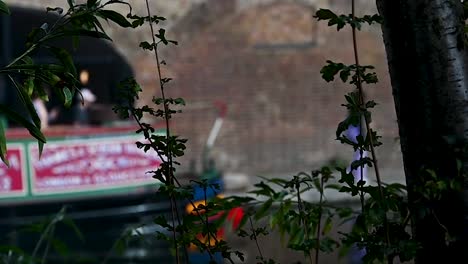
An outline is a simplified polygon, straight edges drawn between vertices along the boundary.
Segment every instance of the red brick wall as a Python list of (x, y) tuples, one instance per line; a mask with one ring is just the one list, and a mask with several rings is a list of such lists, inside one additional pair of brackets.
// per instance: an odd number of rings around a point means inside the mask
[[(325, 83), (318, 72), (327, 59), (339, 60), (349, 64), (353, 62), (350, 32), (323, 29), (316, 33), (317, 24), (311, 17), (311, 10), (300, 4), (278, 1), (238, 12), (230, 4), (220, 5), (213, 9), (194, 9), (172, 29), (176, 34), (176, 39), (181, 41), (180, 45), (167, 51), (168, 74), (176, 80), (168, 91), (173, 97), (183, 96), (189, 105), (203, 103), (209, 105), (211, 101), (221, 100), (226, 102), (229, 109), (225, 124), (215, 145), (214, 156), (222, 168), (252, 174), (281, 174), (313, 169), (327, 160), (336, 157), (348, 159), (352, 153), (334, 140), (336, 126), (347, 114), (341, 105), (343, 94), (353, 88), (339, 82)], [(374, 127), (379, 129), (384, 137), (385, 146), (380, 152), (380, 158), (383, 169), (398, 170), (401, 165), (397, 142), (393, 141), (397, 134), (396, 120), (387, 73), (385, 56), (380, 37), (370, 30), (359, 34), (362, 61), (367, 64), (376, 64), (382, 82), (374, 87), (367, 87), (367, 95), (380, 103), (374, 118)], [(201, 158), (200, 152), (216, 115), (215, 109), (188, 111), (174, 120), (177, 132), (189, 138), (188, 158), (195, 159)], [(313, 44), (318, 37), (323, 38), (323, 43)]]

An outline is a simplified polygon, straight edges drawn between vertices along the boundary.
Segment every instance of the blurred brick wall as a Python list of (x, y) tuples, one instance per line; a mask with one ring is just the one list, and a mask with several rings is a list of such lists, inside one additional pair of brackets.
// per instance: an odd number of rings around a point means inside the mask
[[(349, 0), (172, 0), (168, 1), (151, 1), (154, 14), (166, 16), (169, 22), (162, 25), (168, 29), (169, 37), (179, 41), (180, 46), (163, 49), (163, 56), (168, 64), (163, 70), (165, 75), (174, 79), (167, 90), (171, 97), (184, 97), (188, 104), (184, 113), (175, 118), (173, 125), (176, 132), (189, 139), (187, 155), (183, 162), (185, 170), (189, 160), (200, 160), (203, 146), (216, 116), (216, 109), (211, 105), (215, 101), (223, 101), (229, 106), (226, 120), (214, 148), (213, 153), (218, 165), (225, 170), (267, 175), (311, 170), (333, 158), (350, 159), (352, 152), (334, 141), (336, 126), (346, 115), (346, 111), (340, 106), (343, 102), (343, 94), (353, 88), (340, 82), (326, 83), (321, 80), (319, 72), (327, 59), (353, 63), (351, 36), (349, 31), (344, 30), (337, 33), (335, 29), (328, 29), (324, 23), (318, 25), (312, 17), (314, 9), (323, 6), (349, 14)], [(396, 120), (382, 41), (377, 27), (358, 34), (362, 63), (376, 65), (381, 81), (378, 85), (366, 87), (367, 96), (379, 102), (375, 112), (373, 125), (383, 136), (384, 146), (379, 151), (380, 163), (384, 170), (401, 175), (401, 159), (398, 146)], [(136, 76), (146, 91), (142, 103), (148, 103), (157, 92), (153, 56), (138, 50), (138, 43), (150, 37), (147, 27), (132, 33), (109, 25), (108, 29), (117, 47), (129, 60), (135, 70)], [(12, 0), (7, 2), (31, 6), (62, 5), (67, 1), (21, 0)], [(362, 13), (375, 12), (372, 0), (359, 0), (357, 9)], [(144, 14), (145, 10), (144, 1), (131, 1), (137, 13)]]
[[(226, 122), (217, 141), (214, 153), (218, 163), (228, 170), (240, 170), (253, 174), (269, 175), (311, 170), (333, 158), (350, 159), (352, 153), (334, 140), (337, 124), (346, 116), (346, 111), (340, 106), (343, 102), (343, 94), (353, 88), (339, 82), (325, 83), (318, 72), (327, 59), (353, 64), (352, 44), (350, 32), (345, 30), (341, 32), (316, 24), (312, 17), (311, 6), (304, 5), (304, 1), (269, 1), (240, 10), (229, 1), (222, 2), (214, 0), (207, 2), (216, 6), (196, 6), (172, 28), (181, 44), (167, 53), (168, 73), (175, 80), (170, 89), (173, 96), (182, 96), (190, 103), (224, 100), (228, 105), (229, 110)], [(377, 85), (367, 87), (367, 97), (375, 100), (380, 104), (375, 112), (373, 126), (379, 130), (385, 144), (378, 152), (384, 174), (396, 173), (401, 177), (401, 160), (398, 143), (394, 140), (398, 135), (393, 103), (382, 41), (377, 28), (359, 33), (362, 64), (375, 64), (382, 82)], [(199, 156), (216, 114), (214, 109), (210, 111), (192, 111), (179, 116), (175, 125), (180, 134), (190, 136), (190, 158)], [(336, 7), (345, 12), (349, 1), (333, 1)], [(375, 11), (372, 5), (361, 5), (360, 10)]]

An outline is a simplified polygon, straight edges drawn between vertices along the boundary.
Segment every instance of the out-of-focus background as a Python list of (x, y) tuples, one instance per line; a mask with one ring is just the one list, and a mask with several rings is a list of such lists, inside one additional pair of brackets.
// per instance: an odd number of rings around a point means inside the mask
[[(219, 170), (247, 181), (247, 188), (259, 180), (257, 176), (272, 177), (290, 177), (302, 171), (310, 171), (332, 162), (351, 162), (353, 155), (352, 150), (336, 141), (335, 131), (338, 123), (346, 117), (343, 95), (353, 88), (338, 81), (327, 83), (320, 76), (320, 70), (327, 60), (339, 61), (349, 65), (353, 63), (351, 32), (346, 29), (339, 32), (323, 23), (317, 22), (313, 16), (318, 8), (328, 8), (340, 13), (350, 13), (350, 1), (346, 0), (174, 0), (160, 1), (150, 0), (153, 14), (166, 17), (167, 21), (159, 25), (167, 30), (168, 38), (177, 40), (179, 45), (162, 49), (162, 56), (168, 65), (163, 65), (163, 75), (172, 79), (167, 90), (170, 97), (183, 97), (187, 104), (182, 114), (178, 114), (172, 121), (172, 126), (176, 134), (188, 139), (186, 155), (181, 159), (180, 172), (200, 171), (202, 153), (216, 118), (223, 117), (224, 122), (210, 154)], [(377, 152), (384, 182), (403, 182), (402, 163), (398, 139), (398, 130), (383, 44), (379, 28), (373, 25), (358, 33), (358, 41), (361, 63), (375, 66), (380, 80), (378, 84), (365, 86), (365, 95), (378, 103), (373, 115), (372, 126), (382, 137), (383, 145)], [(112, 39), (116, 49), (132, 68), (137, 80), (142, 86), (144, 91), (138, 104), (151, 104), (152, 97), (158, 95), (158, 85), (153, 56), (137, 47), (141, 41), (150, 41), (151, 35), (148, 27), (131, 30), (118, 28), (111, 24), (103, 23)], [(7, 0), (7, 4), (28, 8), (42, 8), (46, 6), (66, 6), (66, 0)], [(357, 5), (358, 14), (373, 14), (377, 12), (373, 0), (358, 0)], [(146, 14), (146, 3), (142, 0), (131, 1), (135, 13)], [(90, 87), (97, 95), (97, 103), (106, 98), (90, 83)], [(129, 11), (123, 6), (120, 12), (125, 14)], [(369, 170), (369, 179), (373, 181), (373, 172)], [(112, 75), (116, 79), (122, 76)], [(91, 71), (90, 80), (94, 77)]]
[[(254, 177), (258, 175), (268, 176), (287, 175), (316, 168), (333, 159), (350, 160), (353, 154), (335, 140), (336, 125), (346, 117), (346, 110), (340, 106), (344, 101), (343, 94), (353, 88), (338, 82), (327, 83), (321, 79), (319, 72), (327, 59), (353, 64), (352, 44), (349, 30), (337, 31), (312, 17), (318, 8), (327, 8), (345, 13), (350, 13), (350, 2), (345, 0), (172, 0), (168, 1), (151, 1), (153, 13), (168, 18), (161, 26), (167, 29), (169, 38), (177, 40), (180, 44), (163, 50), (163, 59), (168, 63), (163, 69), (163, 75), (174, 79), (169, 86), (170, 96), (184, 98), (187, 103), (186, 111), (173, 120), (175, 132), (189, 139), (187, 155), (183, 159), (181, 170), (188, 170), (189, 161), (198, 159), (218, 111), (212, 102), (223, 102), (227, 107), (225, 122), (216, 141), (213, 151), (217, 166), (226, 171), (241, 172)], [(366, 87), (366, 97), (377, 102), (372, 125), (382, 136), (383, 145), (378, 151), (384, 179), (389, 182), (402, 177), (401, 157), (399, 152), (398, 131), (381, 34), (377, 26), (359, 33), (359, 45), (362, 64), (375, 65), (380, 82), (376, 85)], [(152, 56), (138, 48), (139, 42), (151, 39), (149, 29), (145, 27), (134, 30), (122, 29), (104, 23), (118, 50), (133, 68), (137, 79), (145, 90), (140, 104), (151, 104), (151, 98), (158, 94), (154, 60)], [(64, 6), (64, 1), (14, 0), (7, 3), (28, 7)], [(376, 13), (374, 1), (361, 0), (357, 2), (357, 11), (362, 14)], [(145, 1), (131, 1), (136, 13), (145, 14)]]

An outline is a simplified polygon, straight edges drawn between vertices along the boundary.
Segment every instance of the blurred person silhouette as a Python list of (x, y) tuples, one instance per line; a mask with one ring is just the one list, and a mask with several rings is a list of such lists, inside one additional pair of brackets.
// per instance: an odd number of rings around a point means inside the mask
[(41, 122), (41, 129), (47, 129), (48, 127), (48, 120), (49, 122), (48, 112), (45, 104), (43, 100), (38, 96), (37, 92), (33, 92), (32, 98), (32, 102), (38, 116)]
[(74, 107), (74, 124), (79, 125), (85, 125), (89, 124), (89, 106), (96, 101), (96, 97), (87, 86), (89, 81), (89, 72), (86, 70), (81, 70), (79, 78), (83, 88), (76, 92), (75, 96), (77, 100), (73, 107)]
[(81, 89), (75, 91), (75, 95), (72, 99), (72, 107), (64, 107), (63, 102), (56, 97), (51, 97), (48, 105), (49, 107), (49, 123), (57, 125), (85, 125), (89, 123), (89, 106), (96, 101), (96, 97), (89, 88), (86, 87), (89, 81), (89, 72), (86, 70), (82, 70), (80, 73), (79, 78), (82, 85)]
[[(359, 126), (350, 125), (345, 133), (346, 133), (346, 137), (354, 143), (358, 143), (357, 138), (360, 134), (361, 135), (365, 138), (367, 133), (365, 129), (366, 129), (364, 124), (357, 125)], [(356, 169), (351, 171), (351, 166), (351, 164), (347, 170), (352, 172), (352, 173), (356, 182), (360, 181), (362, 176), (362, 180), (367, 182), (368, 184), (367, 170), (368, 166), (366, 164), (364, 167), (360, 167)], [(368, 152), (364, 150), (363, 149), (362, 154), (360, 149), (359, 149), (354, 152), (352, 161), (357, 161), (363, 158), (369, 157), (368, 156)], [(363, 120), (362, 123), (364, 122)]]
[[(366, 185), (369, 184), (368, 179), (368, 167), (369, 166), (365, 165), (356, 169), (352, 170), (351, 167), (352, 162), (368, 157), (368, 151), (364, 150), (357, 149), (353, 154), (353, 158), (348, 168), (348, 172), (352, 172), (356, 185), (362, 178)], [(345, 136), (354, 143), (358, 143), (358, 136), (362, 136), (365, 141), (367, 134), (367, 127), (366, 122), (364, 116), (361, 115), (359, 118), (359, 124), (355, 125), (350, 125), (344, 133)], [(362, 259), (366, 255), (366, 251), (364, 248), (360, 248), (357, 244), (351, 246), (349, 253), (349, 264), (360, 264), (364, 263)], [(365, 94), (363, 94), (363, 100), (365, 103)], [(348, 115), (352, 115), (351, 111)], [(359, 92), (357, 91), (354, 92), (357, 93)], [(358, 94), (355, 95), (359, 96)]]
[[(363, 140), (365, 140), (367, 136), (367, 130), (365, 118), (361, 115), (359, 118), (359, 124), (355, 125), (350, 125), (344, 133), (344, 136), (354, 143), (358, 143), (358, 137), (361, 136), (363, 137)], [(362, 179), (364, 181), (368, 184), (367, 170), (368, 166), (366, 165), (353, 170), (351, 168), (351, 163), (348, 168), (348, 172), (351, 172), (353, 175), (356, 183)], [(352, 162), (368, 157), (368, 151), (364, 150), (357, 149), (354, 153)], [(358, 91), (355, 91), (355, 96), (359, 96)], [(362, 98), (365, 103), (365, 94), (363, 94)], [(354, 114), (349, 112), (348, 115)], [(358, 113), (353, 113), (356, 114)]]

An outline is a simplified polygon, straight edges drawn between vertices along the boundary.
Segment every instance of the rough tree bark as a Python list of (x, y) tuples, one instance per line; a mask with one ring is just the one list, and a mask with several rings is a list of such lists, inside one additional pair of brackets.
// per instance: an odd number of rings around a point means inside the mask
[[(402, 152), (410, 202), (413, 215), (412, 222), (413, 234), (423, 247), (418, 251), (416, 263), (468, 263), (467, 255), (468, 251), (468, 213), (467, 178), (462, 178), (463, 190), (452, 189), (444, 193), (443, 198), (430, 201), (423, 199), (420, 192), (415, 191), (415, 187), (422, 186), (429, 179), (423, 169), (432, 169), (439, 179), (454, 179), (457, 174), (456, 158), (462, 161), (462, 171), (468, 172), (468, 160), (466, 154), (455, 152), (456, 147), (466, 145), (468, 141), (468, 100), (466, 54), (464, 43), (464, 27), (463, 11), (460, 0), (376, 0), (378, 9), (384, 20), (382, 27), (398, 120)], [(447, 239), (445, 227), (452, 238)]]

